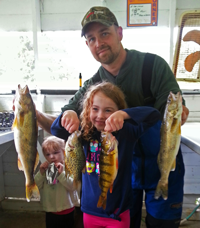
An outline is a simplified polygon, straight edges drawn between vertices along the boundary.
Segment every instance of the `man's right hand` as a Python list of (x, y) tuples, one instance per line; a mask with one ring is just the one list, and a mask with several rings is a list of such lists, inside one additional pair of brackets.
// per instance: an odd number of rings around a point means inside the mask
[(62, 115), (61, 120), (61, 124), (69, 133), (73, 133), (75, 131), (79, 129), (80, 122), (78, 117), (75, 111), (71, 110), (66, 110)]

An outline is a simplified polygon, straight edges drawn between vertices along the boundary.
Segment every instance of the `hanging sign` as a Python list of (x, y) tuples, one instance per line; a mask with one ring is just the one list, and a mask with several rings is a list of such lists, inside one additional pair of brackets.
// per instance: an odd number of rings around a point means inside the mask
[(127, 0), (127, 25), (128, 27), (135, 26), (157, 26), (158, 10), (158, 0)]

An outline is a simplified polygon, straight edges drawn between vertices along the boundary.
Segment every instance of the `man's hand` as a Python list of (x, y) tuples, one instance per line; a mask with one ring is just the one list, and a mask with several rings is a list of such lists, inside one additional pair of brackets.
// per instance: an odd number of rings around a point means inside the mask
[(61, 119), (61, 124), (69, 133), (73, 133), (75, 131), (79, 129), (80, 122), (78, 117), (75, 111), (71, 110), (68, 110), (64, 112)]
[(115, 112), (105, 121), (105, 126), (104, 130), (110, 132), (118, 131), (119, 130), (123, 127), (124, 121), (125, 119), (129, 119), (131, 117), (125, 112), (120, 110)]
[(182, 112), (181, 121), (181, 125), (183, 125), (187, 120), (189, 113), (189, 109), (183, 105), (182, 106)]

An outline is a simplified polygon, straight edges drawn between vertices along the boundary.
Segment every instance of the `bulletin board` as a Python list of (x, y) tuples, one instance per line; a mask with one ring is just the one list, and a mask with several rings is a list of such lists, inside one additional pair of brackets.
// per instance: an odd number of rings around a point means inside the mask
[(127, 0), (127, 25), (128, 27), (143, 26), (157, 26), (158, 12), (158, 0)]

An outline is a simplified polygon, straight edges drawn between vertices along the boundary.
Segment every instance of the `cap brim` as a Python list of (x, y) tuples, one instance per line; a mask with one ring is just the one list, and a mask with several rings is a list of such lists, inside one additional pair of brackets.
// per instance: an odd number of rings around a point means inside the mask
[(82, 29), (81, 36), (82, 38), (85, 34), (85, 31), (89, 24), (96, 22), (97, 22), (109, 27), (115, 23), (111, 22), (103, 21), (100, 19), (97, 19), (90, 21), (85, 24)]

